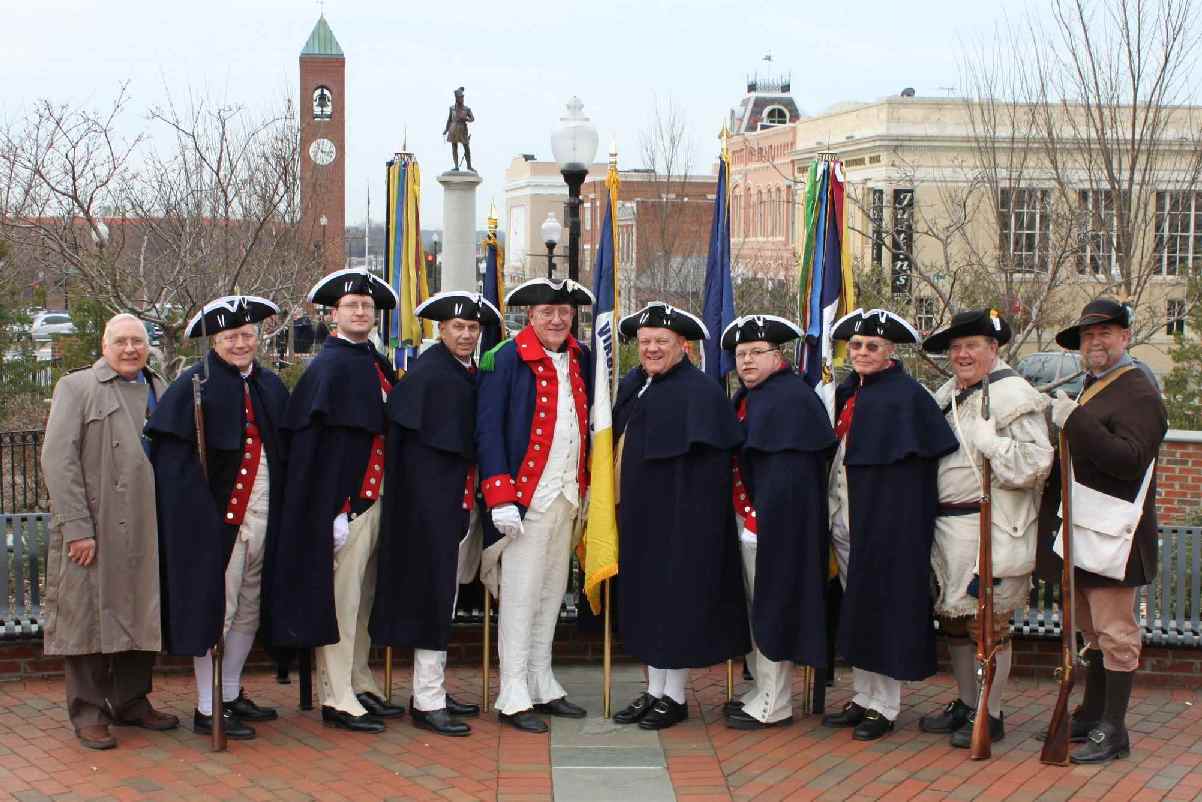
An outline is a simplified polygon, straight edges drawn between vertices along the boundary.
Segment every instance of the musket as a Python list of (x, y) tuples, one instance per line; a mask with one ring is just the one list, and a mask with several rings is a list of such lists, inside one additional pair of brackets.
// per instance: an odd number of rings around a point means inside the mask
[[(992, 521), (991, 498), (992, 472), (990, 460), (982, 455), (980, 508), (979, 517), (978, 590), (977, 616), (979, 627), (977, 646), (978, 671), (981, 679), (978, 704), (971, 737), (970, 756), (973, 760), (988, 759), (991, 755), (991, 738), (988, 701), (994, 682), (996, 670), (996, 634), (993, 626), (994, 620), (992, 552)], [(989, 387), (990, 381), (988, 373), (981, 382), (981, 418), (987, 422), (990, 418)]]
[(1059, 460), (1062, 508), (1062, 556), (1063, 560), (1060, 604), (1062, 649), (1060, 666), (1055, 670), (1060, 687), (1040, 757), (1041, 763), (1063, 766), (1069, 765), (1070, 722), (1069, 699), (1074, 686), (1077, 661), (1074, 606), (1075, 602), (1075, 578), (1072, 555), (1072, 518), (1071, 503), (1072, 469), (1067, 438), (1062, 428), (1059, 437)]
[[(221, 656), (225, 653), (224, 632), (218, 630), (218, 640), (213, 645), (213, 705), (210, 717), (213, 721), (213, 751), (226, 751), (224, 698), (221, 694)], [(209, 479), (209, 465), (208, 448), (204, 442), (204, 407), (201, 396), (201, 387), (208, 379), (201, 379), (201, 372), (206, 372), (207, 368), (208, 356), (203, 356), (203, 367), (192, 375), (192, 417), (196, 422), (196, 456), (201, 462), (201, 473), (207, 486)], [(221, 618), (218, 623), (223, 630), (225, 626), (225, 587), (221, 589)], [(202, 309), (201, 318), (203, 327), (204, 314)]]

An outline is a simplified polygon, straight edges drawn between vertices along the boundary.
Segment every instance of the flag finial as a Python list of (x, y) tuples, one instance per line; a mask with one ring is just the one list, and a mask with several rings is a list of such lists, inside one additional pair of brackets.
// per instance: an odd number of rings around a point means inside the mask
[(490, 203), (490, 210), (487, 222), (488, 227), (488, 231), (491, 236), (495, 237), (497, 231), (498, 223), (497, 213), (494, 198)]
[(618, 153), (616, 139), (611, 139), (611, 142), (609, 150), (609, 163), (611, 167), (616, 167), (618, 158)]
[(729, 159), (729, 144), (730, 132), (727, 121), (724, 119), (719, 135), (719, 138), (722, 144), (722, 158), (725, 160)]

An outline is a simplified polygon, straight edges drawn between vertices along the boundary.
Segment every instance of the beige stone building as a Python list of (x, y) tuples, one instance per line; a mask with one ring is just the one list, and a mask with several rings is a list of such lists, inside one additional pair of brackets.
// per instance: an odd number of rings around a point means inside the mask
[[(963, 99), (916, 97), (909, 93), (872, 102), (841, 104), (815, 116), (803, 116), (777, 125), (731, 126), (732, 252), (736, 273), (772, 281), (784, 292), (796, 294), (797, 258), (804, 244), (805, 179), (809, 164), (824, 153), (842, 161), (847, 179), (849, 240), (859, 283), (878, 292), (863, 294), (906, 314), (925, 332), (935, 328), (960, 305), (997, 304), (1027, 333), (1021, 352), (1056, 350), (1051, 337), (1088, 299), (1102, 293), (1124, 295), (1119, 255), (1127, 252), (1128, 296), (1136, 310), (1137, 334), (1144, 342), (1135, 352), (1161, 374), (1169, 369), (1168, 348), (1184, 325), (1186, 276), (1202, 264), (1202, 194), (1196, 171), (1202, 108), (1175, 108), (1152, 149), (1143, 183), (1134, 184), (1135, 203), (1128, 192), (1112, 192), (1081, 145), (1055, 150), (1033, 130), (1015, 131), (1022, 108), (972, 106)], [(1082, 122), (1071, 108), (1049, 123), (1062, 136)], [(1130, 242), (1117, 233), (1131, 230)]]

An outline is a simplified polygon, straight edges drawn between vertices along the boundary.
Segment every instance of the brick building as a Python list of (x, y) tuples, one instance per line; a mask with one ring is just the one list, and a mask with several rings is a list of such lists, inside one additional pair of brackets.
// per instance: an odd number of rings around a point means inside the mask
[(299, 57), (299, 123), (301, 142), (300, 178), (302, 237), (323, 255), (324, 273), (341, 269), (345, 262), (345, 243), (346, 125), (347, 101), (345, 90), (346, 58), (323, 14), (316, 23)]

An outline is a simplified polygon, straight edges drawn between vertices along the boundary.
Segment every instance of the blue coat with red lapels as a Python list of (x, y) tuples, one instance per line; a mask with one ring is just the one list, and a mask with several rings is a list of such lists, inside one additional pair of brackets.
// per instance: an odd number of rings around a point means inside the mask
[[(489, 509), (508, 503), (516, 504), (523, 517), (547, 462), (556, 422), (558, 391), (557, 375), (552, 360), (530, 326), (526, 326), (513, 338), (503, 343), (490, 353), (491, 360), (483, 360), (478, 389), (476, 436), (483, 498)], [(587, 487), (588, 414), (591, 397), (592, 358), (588, 349), (569, 335), (564, 345), (571, 354), (569, 370), (581, 443), (578, 476), (582, 497)], [(501, 536), (485, 515), (484, 544), (486, 551), (501, 540)]]

